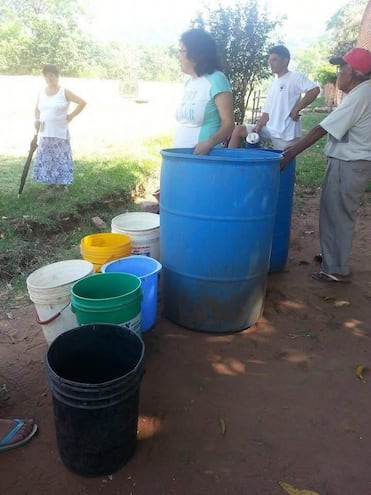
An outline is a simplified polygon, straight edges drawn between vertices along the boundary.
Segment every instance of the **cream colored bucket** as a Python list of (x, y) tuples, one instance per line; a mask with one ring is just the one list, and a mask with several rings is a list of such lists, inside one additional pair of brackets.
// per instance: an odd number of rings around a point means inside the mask
[(55, 338), (64, 332), (78, 326), (77, 320), (75, 315), (70, 308), (70, 293), (73, 283), (86, 276), (94, 273), (94, 268), (92, 263), (84, 260), (74, 259), (76, 260), (67, 260), (47, 265), (35, 271), (28, 276), (26, 282), (30, 299), (34, 303), (37, 316), (36, 320), (41, 326), (46, 340), (49, 346)]
[(146, 212), (131, 212), (119, 215), (113, 218), (111, 222), (111, 232), (127, 234), (131, 240), (131, 253), (141, 255), (148, 256), (159, 261), (160, 259), (160, 216), (157, 214)]

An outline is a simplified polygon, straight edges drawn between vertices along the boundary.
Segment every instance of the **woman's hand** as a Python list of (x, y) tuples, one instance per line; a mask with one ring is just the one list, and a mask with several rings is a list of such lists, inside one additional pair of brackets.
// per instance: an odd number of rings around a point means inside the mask
[(212, 148), (212, 144), (209, 140), (205, 140), (205, 141), (200, 142), (195, 146), (193, 154), (198, 155), (204, 155), (208, 154), (211, 148)]
[(217, 93), (214, 99), (215, 104), (218, 110), (220, 121), (220, 126), (217, 132), (208, 139), (197, 144), (194, 150), (194, 154), (199, 155), (203, 154), (204, 155), (208, 154), (211, 148), (221, 143), (230, 137), (234, 128), (233, 105), (232, 93), (228, 92)]
[(66, 116), (66, 118), (67, 122), (71, 122), (84, 108), (86, 106), (86, 102), (81, 98), (73, 93), (69, 90), (65, 88), (65, 96), (67, 100), (71, 102), (76, 103), (76, 106), (72, 112)]

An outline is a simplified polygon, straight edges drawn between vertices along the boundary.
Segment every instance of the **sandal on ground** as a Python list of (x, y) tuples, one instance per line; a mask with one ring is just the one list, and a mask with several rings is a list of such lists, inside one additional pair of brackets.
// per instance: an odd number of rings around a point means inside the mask
[(16, 448), (21, 446), (29, 442), (33, 437), (36, 433), (38, 428), (36, 424), (33, 424), (32, 428), (29, 434), (25, 437), (16, 442), (9, 443), (12, 439), (25, 425), (25, 421), (18, 419), (13, 420), (16, 424), (0, 441), (0, 452), (2, 452)]
[(329, 282), (344, 283), (351, 283), (351, 280), (348, 278), (343, 278), (344, 276), (335, 275), (320, 271), (321, 272), (316, 272), (312, 274), (312, 278), (316, 280)]

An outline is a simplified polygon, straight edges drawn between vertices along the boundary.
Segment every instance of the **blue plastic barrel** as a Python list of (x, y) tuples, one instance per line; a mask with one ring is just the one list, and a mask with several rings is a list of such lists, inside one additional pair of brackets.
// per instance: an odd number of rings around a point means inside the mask
[(164, 313), (167, 318), (190, 329), (208, 332), (230, 332), (239, 331), (255, 323), (262, 313), (264, 301), (279, 187), (279, 167), (280, 155), (269, 151), (238, 149), (214, 149), (207, 155), (193, 155), (193, 149), (169, 149), (162, 151), (162, 163), (160, 185), (161, 190), (160, 207), (161, 215), (160, 236)]
[(158, 276), (161, 269), (161, 265), (157, 260), (147, 256), (141, 255), (133, 255), (106, 263), (101, 268), (102, 273), (122, 272), (135, 275), (140, 278), (143, 292), (143, 298), (141, 304), (141, 331), (144, 332), (149, 330), (154, 326), (157, 313)]
[[(295, 167), (296, 161), (294, 157), (287, 165), (280, 175), (280, 181), (278, 202), (274, 228), (271, 254), (269, 270), (271, 272), (280, 272), (284, 270), (287, 260), (289, 248), (291, 225), (292, 208), (293, 200), (293, 195), (295, 180)], [(277, 153), (281, 153), (280, 151), (276, 151)]]
[[(286, 166), (280, 175), (280, 181), (278, 202), (274, 228), (270, 261), (269, 272), (280, 272), (284, 270), (287, 260), (289, 248), (293, 199), (293, 195), (295, 182), (295, 169), (296, 161), (294, 157)], [(276, 150), (260, 148), (259, 150), (275, 152), (281, 154), (282, 150)], [(246, 142), (246, 148), (252, 148)]]

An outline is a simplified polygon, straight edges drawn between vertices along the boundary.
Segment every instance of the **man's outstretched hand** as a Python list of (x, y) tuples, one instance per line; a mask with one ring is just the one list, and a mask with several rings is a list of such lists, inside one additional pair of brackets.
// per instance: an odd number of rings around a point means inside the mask
[(293, 147), (288, 147), (290, 148), (286, 148), (282, 153), (283, 158), (281, 159), (280, 164), (280, 170), (283, 171), (286, 166), (296, 155), (293, 150)]

